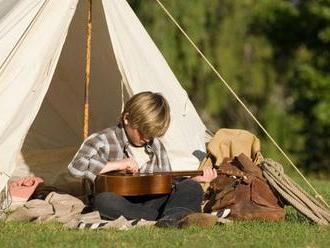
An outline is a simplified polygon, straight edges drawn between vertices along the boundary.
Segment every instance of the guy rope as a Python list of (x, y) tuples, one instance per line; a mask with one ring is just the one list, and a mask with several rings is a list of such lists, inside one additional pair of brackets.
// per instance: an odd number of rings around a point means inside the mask
[(283, 150), (265, 128), (258, 120), (244, 103), (231, 87), (210, 62), (203, 53), (197, 46), (194, 42), (183, 29), (174, 18), (166, 8), (161, 2), (160, 0), (156, 0), (159, 5), (161, 8), (187, 39), (189, 42), (203, 59), (217, 76), (220, 80), (227, 88), (249, 115), (261, 129), (271, 141), (280, 152), (286, 159), (289, 163), (297, 172), (303, 179), (307, 184), (313, 191), (315, 193), (315, 197), (319, 199), (329, 208), (330, 208), (330, 207), (327, 203), (311, 184), (304, 176), (297, 167)]
[(330, 225), (330, 212), (313, 197), (306, 192), (290, 178), (286, 175), (284, 173), (282, 165), (270, 159), (266, 159), (261, 162), (261, 167), (263, 171), (263, 174), (271, 186), (289, 203), (308, 218), (316, 223), (320, 225)]

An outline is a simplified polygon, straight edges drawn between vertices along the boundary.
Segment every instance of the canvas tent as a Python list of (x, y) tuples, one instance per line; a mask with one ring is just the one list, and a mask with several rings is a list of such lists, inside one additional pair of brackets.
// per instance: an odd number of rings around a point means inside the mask
[[(35, 175), (43, 177), (50, 184), (64, 185), (69, 177), (66, 172), (67, 165), (82, 142), (83, 111), (85, 72), (85, 54), (87, 11), (87, 0), (0, 0), (0, 159), (0, 191), (6, 184), (9, 176), (18, 176)], [(174, 170), (196, 169), (199, 163), (198, 154), (205, 152), (205, 127), (185, 92), (159, 51), (125, 0), (95, 0), (93, 4), (93, 23), (91, 59), (90, 133), (116, 124), (124, 101), (129, 95), (142, 91), (149, 90), (162, 93), (168, 100), (171, 108), (172, 121), (168, 133), (163, 139)]]

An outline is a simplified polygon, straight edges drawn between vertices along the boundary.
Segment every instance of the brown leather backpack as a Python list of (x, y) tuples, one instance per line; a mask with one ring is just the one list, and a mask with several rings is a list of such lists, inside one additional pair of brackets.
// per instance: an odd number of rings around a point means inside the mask
[(252, 160), (242, 153), (232, 159), (224, 159), (219, 168), (223, 168), (235, 171), (235, 170), (243, 172), (245, 176), (239, 177), (240, 178), (221, 174), (212, 182), (206, 196), (210, 199), (204, 207), (204, 212), (220, 211), (226, 209), (231, 209), (229, 218), (233, 219), (246, 220), (259, 219), (277, 221), (284, 219), (285, 214), (282, 202), (276, 193), (271, 188), (262, 174), (262, 171), (259, 166), (253, 164)]

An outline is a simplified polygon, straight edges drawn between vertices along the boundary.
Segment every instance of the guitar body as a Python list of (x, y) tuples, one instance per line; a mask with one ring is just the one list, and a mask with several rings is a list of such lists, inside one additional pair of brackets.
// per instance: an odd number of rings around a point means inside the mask
[[(95, 180), (94, 185), (94, 189), (95, 193), (112, 192), (124, 196), (136, 196), (145, 195), (166, 194), (170, 193), (172, 189), (172, 183), (173, 177), (192, 176), (202, 175), (203, 171), (178, 171), (174, 172), (161, 172), (146, 174), (135, 174), (137, 175), (123, 173), (119, 172), (111, 172), (103, 174), (98, 175)], [(238, 171), (218, 169), (217, 174), (222, 173), (230, 176), (245, 177), (243, 172)]]
[(172, 188), (172, 176), (167, 174), (153, 174), (135, 175), (125, 174), (127, 175), (103, 174), (96, 177), (95, 183), (95, 193), (108, 192), (112, 192), (124, 196), (152, 195), (157, 194), (167, 194), (171, 192)]

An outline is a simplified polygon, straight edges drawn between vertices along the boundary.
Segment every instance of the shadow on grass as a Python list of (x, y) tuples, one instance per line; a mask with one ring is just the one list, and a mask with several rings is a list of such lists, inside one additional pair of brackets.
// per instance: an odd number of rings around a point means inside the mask
[(304, 224), (313, 224), (311, 220), (310, 220), (302, 214), (299, 212), (294, 208), (290, 206), (287, 206), (285, 207), (286, 213), (285, 221), (287, 221), (291, 223)]

